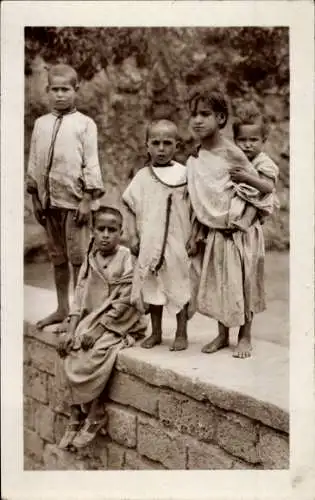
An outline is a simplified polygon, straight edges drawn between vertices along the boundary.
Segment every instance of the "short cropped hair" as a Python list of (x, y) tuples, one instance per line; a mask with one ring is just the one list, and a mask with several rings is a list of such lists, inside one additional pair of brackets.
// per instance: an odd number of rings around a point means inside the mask
[(92, 212), (92, 226), (94, 227), (98, 216), (102, 214), (109, 214), (115, 217), (117, 220), (119, 224), (120, 228), (122, 228), (123, 224), (123, 217), (121, 211), (117, 208), (113, 206), (100, 206), (97, 210), (93, 211)]
[(229, 115), (229, 111), (228, 102), (226, 97), (224, 93), (218, 86), (212, 85), (208, 85), (195, 89), (191, 94), (189, 98), (189, 109), (191, 114), (193, 115), (196, 113), (198, 105), (201, 102), (210, 107), (214, 113), (221, 113), (226, 117), (222, 124), (220, 124), (220, 128), (224, 128), (227, 122)]
[(51, 66), (48, 71), (48, 84), (50, 85), (53, 77), (63, 77), (68, 79), (71, 85), (75, 88), (77, 87), (78, 83), (78, 75), (75, 69), (69, 65), (60, 63), (55, 65)]
[(238, 136), (239, 132), (241, 126), (246, 125), (258, 125), (261, 127), (261, 131), (263, 139), (265, 140), (268, 134), (269, 130), (268, 121), (265, 116), (258, 107), (255, 102), (247, 102), (242, 105), (236, 109), (235, 114), (235, 118), (232, 125), (234, 139)]
[(177, 125), (172, 121), (168, 119), (157, 119), (159, 120), (155, 120), (148, 124), (147, 128), (146, 129), (146, 141), (147, 143), (149, 139), (153, 128), (159, 124), (167, 126), (171, 128), (173, 128), (174, 132), (175, 139), (178, 140), (180, 139)]

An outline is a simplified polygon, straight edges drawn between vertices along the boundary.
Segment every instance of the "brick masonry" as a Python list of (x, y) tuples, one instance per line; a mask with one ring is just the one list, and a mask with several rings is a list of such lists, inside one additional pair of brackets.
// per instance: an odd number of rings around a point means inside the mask
[[(243, 415), (230, 404), (222, 405), (222, 398), (230, 402), (228, 393), (217, 402), (215, 397), (202, 399), (200, 395), (206, 393), (205, 386), (193, 392), (194, 381), (176, 379), (176, 390), (173, 383), (166, 387), (162, 375), (154, 379), (153, 370), (146, 366), (145, 376), (141, 377), (139, 366), (134, 370), (126, 368), (126, 363), (118, 361), (108, 392), (109, 398), (107, 436), (100, 435), (88, 448), (76, 453), (60, 450), (57, 445), (63, 434), (68, 419), (69, 401), (58, 359), (54, 347), (57, 338), (49, 332), (39, 334), (34, 327), (25, 326), (24, 337), (24, 470), (104, 470), (227, 469), (285, 469), (289, 467), (289, 447), (288, 418), (281, 411), (275, 410), (274, 427), (266, 425), (266, 416), (268, 412), (268, 422), (272, 421), (269, 407), (261, 401), (261, 421), (259, 417), (259, 402), (255, 407), (255, 418), (250, 418), (247, 409)], [(244, 395), (244, 409), (247, 399)], [(248, 407), (253, 403), (247, 401)]]

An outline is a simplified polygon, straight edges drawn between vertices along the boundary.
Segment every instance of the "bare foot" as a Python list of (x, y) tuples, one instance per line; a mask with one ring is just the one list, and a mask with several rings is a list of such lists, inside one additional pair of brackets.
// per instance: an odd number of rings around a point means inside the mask
[(157, 345), (161, 344), (161, 335), (153, 334), (146, 339), (139, 345), (143, 348), (149, 349), (155, 347), (153, 346)]
[(233, 353), (233, 357), (244, 359), (250, 357), (251, 355), (252, 348), (251, 344), (249, 340), (245, 338), (239, 340), (238, 344)]
[(187, 349), (188, 345), (188, 342), (186, 337), (182, 336), (176, 336), (176, 337), (172, 345), (169, 350), (172, 351), (179, 351)]
[(204, 346), (201, 351), (204, 353), (213, 353), (219, 350), (229, 346), (229, 342), (227, 338), (219, 335), (212, 341)]
[(63, 333), (67, 332), (69, 324), (68, 318), (66, 318), (62, 321), (63, 322), (59, 324), (54, 328), (53, 333), (57, 334), (62, 333)]
[(66, 312), (58, 311), (59, 310), (56, 311), (45, 318), (37, 322), (36, 326), (38, 329), (42, 329), (47, 326), (58, 323), (62, 323), (64, 321), (68, 314)]

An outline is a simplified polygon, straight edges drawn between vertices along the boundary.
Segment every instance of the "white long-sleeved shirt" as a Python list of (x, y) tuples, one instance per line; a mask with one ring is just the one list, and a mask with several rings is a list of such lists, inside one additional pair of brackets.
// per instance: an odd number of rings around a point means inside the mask
[(36, 191), (44, 208), (49, 198), (49, 206), (75, 210), (82, 199), (84, 192), (90, 192), (95, 199), (105, 193), (98, 159), (97, 136), (97, 128), (95, 122), (89, 117), (76, 110), (74, 110), (62, 116), (60, 127), (56, 136), (51, 164), (49, 169), (49, 152), (51, 148), (52, 139), (59, 115), (54, 112), (44, 115), (36, 120), (32, 134), (27, 177), (27, 190), (31, 193)]

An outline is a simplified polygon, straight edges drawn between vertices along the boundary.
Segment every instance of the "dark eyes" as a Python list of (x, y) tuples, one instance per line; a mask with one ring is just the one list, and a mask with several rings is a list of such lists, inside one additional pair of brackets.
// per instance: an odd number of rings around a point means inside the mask
[(107, 229), (109, 233), (113, 233), (117, 231), (117, 228), (115, 227), (99, 226), (96, 228), (99, 232), (103, 232), (106, 228)]
[[(172, 145), (172, 143), (173, 142), (169, 141), (165, 140), (167, 141), (163, 141), (163, 145), (168, 146)], [(158, 141), (153, 141), (150, 143), (154, 146), (159, 146), (160, 144), (160, 142)]]
[(210, 111), (202, 111), (200, 112), (196, 112), (192, 114), (193, 119), (194, 118), (199, 115), (200, 116), (202, 116), (204, 118), (208, 117), (212, 115), (212, 112)]
[(69, 88), (65, 87), (52, 87), (52, 89), (54, 92), (58, 92), (59, 90), (63, 92), (66, 92), (70, 90)]

